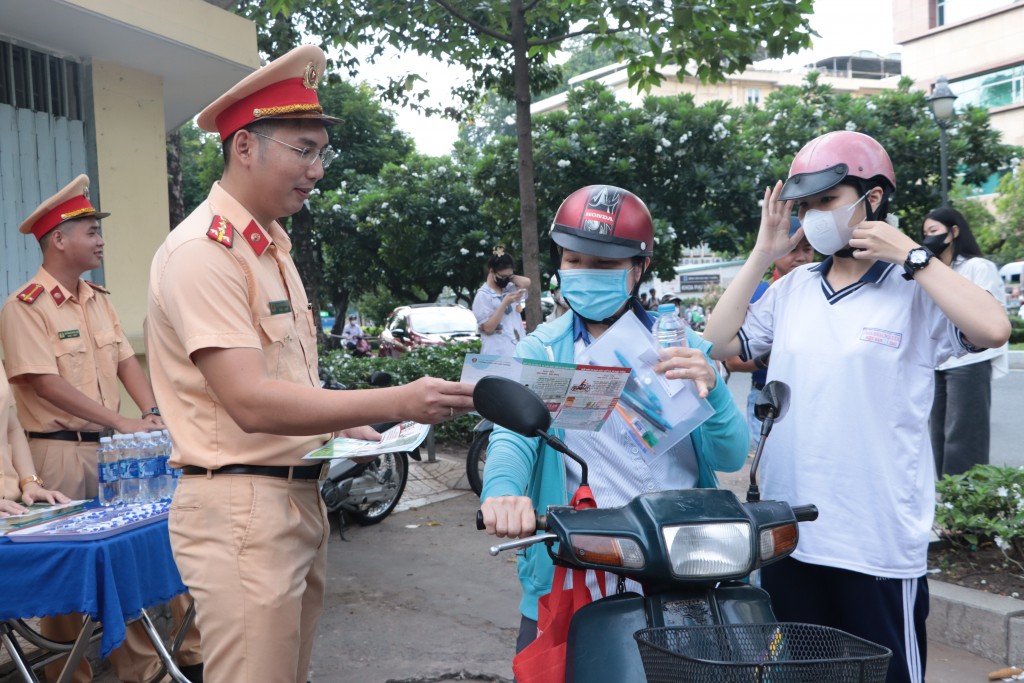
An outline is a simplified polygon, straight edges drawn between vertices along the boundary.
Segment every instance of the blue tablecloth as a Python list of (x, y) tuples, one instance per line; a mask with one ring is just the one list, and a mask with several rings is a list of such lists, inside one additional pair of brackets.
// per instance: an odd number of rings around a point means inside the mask
[(98, 541), (30, 543), (16, 543), (0, 536), (0, 619), (41, 617), (71, 612), (85, 613), (102, 624), (101, 656), (105, 657), (125, 639), (126, 621), (139, 617), (141, 610), (168, 601), (185, 590), (171, 552), (167, 523), (166, 519)]

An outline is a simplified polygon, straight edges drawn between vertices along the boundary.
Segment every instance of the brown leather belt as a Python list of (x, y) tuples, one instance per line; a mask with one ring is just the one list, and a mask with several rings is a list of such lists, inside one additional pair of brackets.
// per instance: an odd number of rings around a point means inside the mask
[(35, 439), (42, 439), (57, 440), (75, 442), (99, 442), (101, 436), (101, 432), (80, 432), (74, 431), (63, 430), (52, 432), (27, 432), (27, 437)]
[(239, 475), (262, 476), (300, 480), (317, 480), (326, 475), (327, 463), (321, 465), (288, 467), (290, 466), (283, 466), (226, 465), (213, 469), (190, 465), (182, 466), (183, 475)]

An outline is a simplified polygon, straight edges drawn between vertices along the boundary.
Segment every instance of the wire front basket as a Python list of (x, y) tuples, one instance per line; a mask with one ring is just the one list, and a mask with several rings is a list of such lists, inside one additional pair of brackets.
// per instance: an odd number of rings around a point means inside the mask
[(709, 626), (648, 628), (634, 633), (649, 683), (790, 683), (885, 683), (891, 650), (836, 629), (800, 623), (768, 623)]

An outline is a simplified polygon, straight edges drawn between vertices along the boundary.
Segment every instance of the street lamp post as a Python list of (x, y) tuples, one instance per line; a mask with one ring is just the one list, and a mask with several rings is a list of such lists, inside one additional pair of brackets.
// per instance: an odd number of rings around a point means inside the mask
[(946, 206), (948, 202), (947, 135), (947, 128), (954, 112), (954, 102), (957, 96), (950, 90), (946, 76), (939, 76), (927, 101), (940, 130), (940, 162), (941, 198), (942, 206)]

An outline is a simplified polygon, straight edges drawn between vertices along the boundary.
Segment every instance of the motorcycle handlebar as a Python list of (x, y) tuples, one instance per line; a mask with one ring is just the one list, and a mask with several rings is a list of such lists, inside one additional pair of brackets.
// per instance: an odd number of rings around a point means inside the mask
[[(536, 524), (536, 530), (541, 531), (547, 531), (548, 528), (547, 523), (547, 515), (535, 514)], [(478, 510), (476, 514), (476, 526), (477, 530), (483, 530), (487, 527), (485, 525), (482, 511)]]
[(817, 507), (811, 503), (807, 505), (795, 506), (792, 509), (797, 522), (804, 522), (813, 521), (817, 519), (819, 515)]

